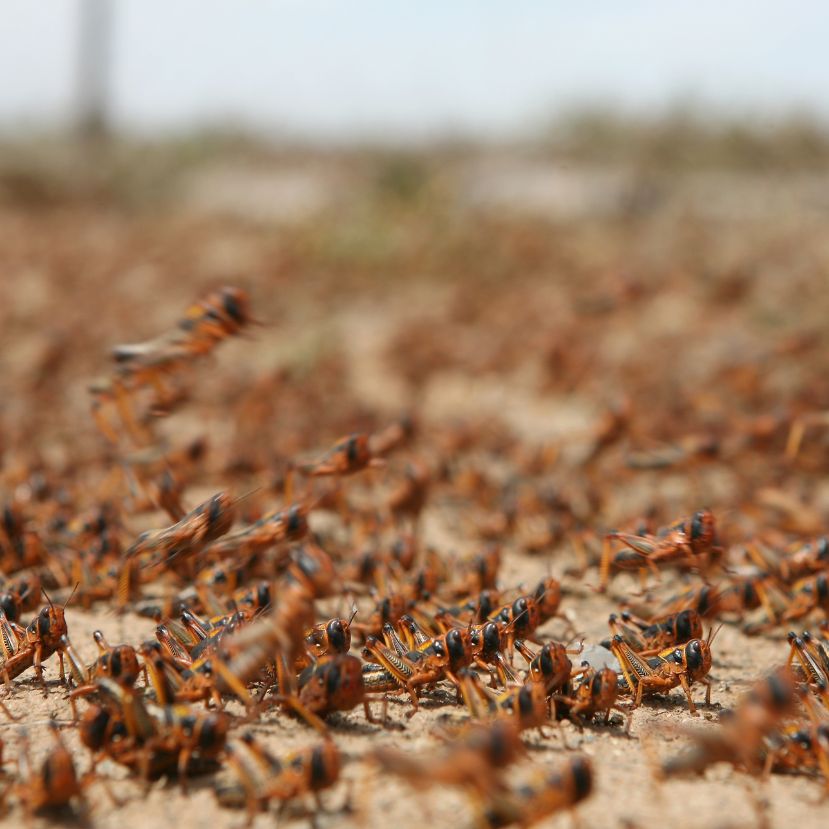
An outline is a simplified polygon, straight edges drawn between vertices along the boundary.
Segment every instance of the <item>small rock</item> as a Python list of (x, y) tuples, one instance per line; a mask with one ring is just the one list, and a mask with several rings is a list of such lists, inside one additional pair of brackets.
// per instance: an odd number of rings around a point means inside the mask
[(593, 668), (597, 670), (608, 667), (615, 671), (619, 672), (621, 669), (615, 656), (607, 649), (600, 645), (586, 644), (581, 653), (573, 659), (575, 665), (585, 661)]

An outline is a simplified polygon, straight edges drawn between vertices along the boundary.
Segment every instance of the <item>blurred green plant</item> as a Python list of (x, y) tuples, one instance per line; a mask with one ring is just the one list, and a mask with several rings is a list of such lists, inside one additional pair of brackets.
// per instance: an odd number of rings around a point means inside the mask
[(652, 116), (632, 115), (605, 107), (577, 109), (556, 120), (541, 143), (549, 152), (575, 160), (648, 166), (670, 170), (701, 169), (728, 169), (748, 171), (813, 169), (829, 167), (829, 127), (809, 114), (795, 113), (774, 118), (744, 117), (711, 113), (691, 105), (679, 105), (667, 113)]

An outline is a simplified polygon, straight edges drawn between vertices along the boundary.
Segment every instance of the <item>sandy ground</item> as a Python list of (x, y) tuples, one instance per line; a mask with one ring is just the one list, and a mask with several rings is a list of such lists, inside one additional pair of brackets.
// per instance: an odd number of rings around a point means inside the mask
[[(105, 371), (107, 346), (153, 335), (206, 287), (240, 278), (257, 299), (257, 313), (268, 324), (243, 341), (231, 343), (205, 370), (190, 407), (174, 418), (173, 437), (206, 433), (216, 447), (232, 438), (232, 391), (285, 363), (312, 376), (316, 361), (337, 354), (345, 397), (378, 423), (414, 405), (425, 428), (459, 418), (496, 418), (527, 442), (563, 441), (565, 454), (579, 443), (604, 402), (626, 387), (622, 370), (598, 378), (577, 371), (572, 387), (539, 387), (538, 336), (547, 335), (568, 316), (559, 312), (584, 284), (603, 282), (609, 272), (632, 271), (656, 288), (643, 304), (600, 333), (601, 362), (617, 368), (627, 359), (646, 365), (665, 343), (677, 362), (655, 367), (693, 385), (696, 367), (707, 362), (760, 363), (785, 336), (826, 328), (826, 217), (819, 206), (771, 221), (762, 209), (734, 220), (732, 184), (720, 182), (724, 212), (715, 218), (706, 179), (683, 190), (697, 210), (672, 195), (670, 207), (633, 219), (618, 206), (621, 177), (592, 177), (579, 196), (564, 225), (559, 208), (540, 222), (535, 213), (549, 209), (538, 189), (567, 201), (554, 180), (542, 188), (533, 174), (529, 202), (514, 174), (512, 188), (469, 184), (469, 164), (457, 175), (461, 231), (436, 224), (386, 205), (361, 232), (355, 215), (313, 214), (318, 228), (309, 230), (308, 215), (341, 203), (297, 178), (273, 186), (289, 200), (299, 193), (299, 229), (288, 230), (261, 206), (273, 197), (264, 177), (254, 189), (244, 219), (247, 184), (226, 171), (187, 188), (182, 213), (134, 214), (110, 206), (59, 204), (42, 213), (8, 202), (0, 211), (4, 289), (15, 299), (3, 336), (3, 410), (8, 466), (34, 452), (58, 469), (72, 459), (69, 440), (97, 446), (86, 413), (85, 381)], [(716, 728), (716, 720), (761, 673), (785, 660), (788, 651), (781, 635), (749, 639), (730, 623), (719, 634), (714, 647), (712, 705), (691, 718), (681, 693), (653, 698), (635, 712), (630, 737), (620, 722), (578, 730), (571, 724), (525, 737), (530, 756), (515, 778), (534, 765), (555, 765), (569, 752), (582, 751), (595, 763), (596, 792), (577, 810), (583, 827), (741, 827), (758, 825), (759, 800), (772, 826), (823, 827), (829, 814), (817, 783), (801, 777), (775, 775), (763, 784), (725, 767), (710, 769), (702, 779), (655, 783), (650, 768), (683, 746), (686, 728)], [(414, 788), (383, 773), (362, 758), (380, 743), (428, 756), (440, 749), (435, 731), (466, 719), (446, 690), (439, 690), (411, 720), (402, 701), (391, 699), (389, 729), (367, 723), (360, 711), (330, 717), (331, 732), (346, 758), (342, 782), (323, 797), (331, 813), (317, 815), (318, 826), (466, 826), (471, 813), (463, 796), (449, 790)], [(115, 808), (100, 783), (90, 786), (91, 824), (102, 827), (177, 826), (182, 829), (242, 827), (245, 814), (216, 806), (212, 776), (195, 778), (185, 798), (174, 782), (160, 780), (147, 792), (119, 766), (105, 761), (99, 768), (121, 805)], [(702, 501), (723, 509), (733, 538), (740, 539), (733, 471), (725, 464), (622, 479), (601, 524), (635, 518), (656, 499), (667, 518), (690, 511)], [(7, 703), (21, 723), (0, 723), (8, 771), (25, 723), (36, 755), (45, 751), (47, 718), (57, 718), (83, 772), (89, 763), (70, 724), (70, 708), (53, 659), (46, 668), (51, 692), (45, 697), (28, 674), (18, 680)], [(595, 568), (581, 578), (564, 576), (566, 614), (589, 643), (606, 636), (606, 618), (638, 584), (621, 575), (607, 597), (594, 593)], [(66, 611), (72, 642), (91, 661), (95, 654), (91, 632), (100, 627), (110, 640), (136, 644), (153, 634), (150, 620), (101, 608)], [(454, 363), (443, 362), (420, 383), (403, 378), (388, 355), (396, 336), (415, 321), (425, 343), (449, 330)], [(502, 582), (515, 585), (564, 570), (573, 557), (566, 539), (540, 557), (523, 554), (507, 543)], [(445, 503), (430, 503), (424, 516), (425, 540), (441, 550), (472, 551), (475, 543)], [(306, 726), (272, 710), (248, 727), (278, 754), (309, 744), (315, 738)], [(28, 382), (45, 343), (56, 341), (65, 352), (50, 371), (62, 402), (49, 411), (36, 408), (38, 390)], [(743, 308), (728, 306), (714, 323), (705, 316), (709, 296), (741, 290), (747, 279), (749, 299)], [(770, 368), (782, 394), (809, 381), (803, 364)], [(810, 506), (825, 516), (826, 494), (821, 467), (810, 469)], [(499, 342), (516, 343), (527, 357), (487, 371), (485, 360), (496, 361)], [(225, 486), (219, 463), (209, 467), (188, 500)], [(334, 402), (326, 431), (306, 452), (327, 445), (341, 427)], [(527, 210), (517, 219), (490, 225), (492, 210), (511, 210), (516, 200)], [(783, 195), (802, 205), (812, 191), (793, 182)], [(568, 639), (563, 622), (554, 619), (541, 633)], [(487, 286), (483, 301), (474, 302), (476, 278)], [(743, 192), (749, 201), (765, 190), (757, 183)], [(16, 807), (2, 821), (10, 825), (22, 819)], [(570, 815), (549, 820), (549, 826), (569, 825)], [(305, 819), (293, 806), (281, 820)], [(529, 309), (527, 331), (521, 332), (521, 308)], [(593, 190), (602, 209), (584, 206)], [(153, 526), (153, 517), (144, 516), (131, 527)], [(270, 825), (274, 815), (263, 815), (254, 825)], [(353, 173), (340, 170), (337, 188)], [(91, 296), (101, 311), (83, 307)], [(484, 345), (494, 330), (495, 346)]]
[[(595, 763), (596, 793), (577, 810), (585, 826), (648, 826), (659, 819), (690, 827), (738, 827), (758, 825), (757, 799), (767, 801), (771, 825), (822, 826), (827, 816), (818, 785), (806, 779), (776, 775), (762, 784), (723, 766), (707, 771), (703, 781), (685, 780), (655, 783), (650, 772), (654, 761), (677, 753), (686, 740), (683, 729), (712, 728), (722, 708), (729, 708), (755, 677), (784, 659), (787, 651), (781, 643), (743, 636), (734, 626), (725, 626), (716, 639), (711, 708), (704, 706), (702, 689), (695, 692), (701, 716), (690, 717), (681, 691), (647, 701), (634, 715), (631, 737), (626, 737), (620, 716), (609, 726), (595, 725), (580, 732), (569, 722), (543, 736), (532, 732), (525, 738), (530, 758), (515, 775), (526, 774), (530, 765), (556, 764), (566, 752), (581, 751)], [(411, 720), (405, 717), (407, 706), (395, 697), (389, 704), (389, 730), (367, 723), (361, 711), (329, 717), (332, 734), (348, 760), (343, 773), (344, 782), (323, 797), (333, 814), (318, 816), (319, 825), (413, 826), (423, 819), (438, 825), (453, 825), (467, 809), (461, 796), (451, 790), (412, 788), (359, 759), (380, 742), (429, 756), (442, 746), (434, 731), (466, 721), (463, 709), (445, 702), (453, 697), (447, 689), (438, 691), (435, 699), (425, 698), (420, 712)], [(175, 782), (158, 781), (148, 794), (117, 765), (106, 760), (99, 769), (123, 803), (116, 811), (100, 784), (89, 790), (93, 824), (109, 828), (143, 822), (149, 813), (157, 823), (190, 827), (238, 827), (246, 824), (242, 813), (216, 807), (211, 777), (194, 778), (189, 796), (183, 796)], [(66, 693), (54, 684), (46, 697), (30, 678), (17, 682), (8, 707), (27, 724), (35, 749), (44, 750), (47, 719), (54, 718), (66, 726), (66, 738), (77, 750), (79, 769), (87, 767), (85, 752), (70, 727), (71, 715)], [(71, 610), (66, 614), (73, 639), (90, 662), (96, 654), (90, 634), (98, 627), (113, 641), (138, 642), (152, 635), (153, 623), (140, 617)], [(248, 728), (276, 753), (288, 752), (315, 739), (307, 727), (273, 711)], [(614, 603), (587, 590), (581, 596), (568, 596), (563, 607), (571, 613), (576, 628), (595, 641), (605, 635), (600, 621), (614, 608)], [(537, 559), (508, 562), (525, 579), (545, 574)], [(1, 729), (7, 752), (13, 756), (19, 733), (18, 724), (7, 724)], [(552, 621), (543, 632), (566, 639), (563, 623)], [(267, 826), (274, 817), (260, 815), (254, 825)], [(568, 825), (568, 816), (549, 821), (551, 825)], [(48, 669), (46, 677), (56, 681), (57, 664)], [(348, 798), (355, 813), (344, 813), (341, 808)], [(231, 703), (229, 710), (241, 715), (241, 709)]]

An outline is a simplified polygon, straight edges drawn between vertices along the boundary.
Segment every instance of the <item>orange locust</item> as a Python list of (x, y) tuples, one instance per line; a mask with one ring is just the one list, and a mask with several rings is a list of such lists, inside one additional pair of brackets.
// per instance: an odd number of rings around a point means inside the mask
[(620, 635), (613, 636), (611, 648), (621, 667), (621, 673), (617, 676), (620, 693), (634, 696), (633, 708), (640, 706), (644, 694), (663, 693), (681, 686), (687, 698), (690, 714), (697, 714), (690, 688), (696, 681), (706, 685), (706, 704), (710, 704), (711, 683), (707, 677), (712, 661), (710, 646), (713, 636), (709, 634), (708, 640), (694, 639), (683, 645), (665, 649), (651, 658), (645, 658), (635, 653), (624, 641)]

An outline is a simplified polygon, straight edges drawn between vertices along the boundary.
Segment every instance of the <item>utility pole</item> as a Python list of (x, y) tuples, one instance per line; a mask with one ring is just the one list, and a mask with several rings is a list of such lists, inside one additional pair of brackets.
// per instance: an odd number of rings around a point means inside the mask
[(89, 141), (105, 139), (109, 132), (109, 105), (112, 27), (114, 0), (79, 0), (79, 21), (77, 67), (77, 130), (81, 139)]

